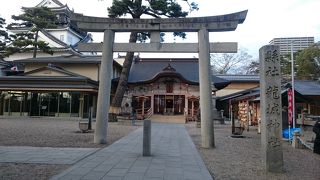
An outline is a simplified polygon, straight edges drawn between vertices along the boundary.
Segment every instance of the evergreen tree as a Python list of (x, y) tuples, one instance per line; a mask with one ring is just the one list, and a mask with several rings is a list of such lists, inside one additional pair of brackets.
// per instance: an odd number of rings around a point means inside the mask
[(0, 17), (0, 60), (4, 58), (6, 55), (6, 45), (8, 42), (10, 40), (7, 32), (4, 28), (5, 23), (5, 19), (4, 19)]
[[(150, 16), (154, 18), (174, 18), (185, 17), (190, 13), (182, 10), (182, 8), (176, 0), (113, 0), (112, 6), (108, 8), (109, 17), (116, 18), (124, 16), (129, 15), (134, 19), (140, 19), (142, 15), (146, 15)], [(118, 114), (120, 110), (121, 104), (127, 85), (128, 77), (134, 56), (134, 52), (127, 52), (118, 84), (115, 95), (112, 101), (110, 110), (112, 115)], [(150, 35), (146, 32), (131, 32), (129, 40), (130, 43), (135, 43), (138, 41), (144, 42)], [(175, 32), (173, 36), (178, 36), (184, 38), (187, 36), (184, 32)], [(194, 10), (198, 10), (197, 4), (193, 3), (190, 4), (190, 11)], [(182, 0), (187, 2), (187, 0)], [(163, 32), (161, 35), (163, 36)]]
[(56, 28), (56, 17), (50, 9), (46, 7), (37, 7), (35, 8), (22, 8), (23, 14), (17, 16), (13, 15), (12, 18), (17, 22), (9, 24), (8, 29), (12, 30), (17, 29), (23, 31), (14, 35), (10, 35), (13, 40), (12, 45), (8, 49), (9, 55), (17, 52), (24, 52), (28, 51), (33, 50), (33, 58), (36, 58), (38, 48), (44, 52), (52, 55), (53, 52), (46, 42), (38, 40), (39, 36), (39, 31), (43, 29), (50, 28)]
[(319, 78), (320, 76), (320, 43), (317, 43), (297, 53), (297, 55), (295, 59), (295, 61), (297, 65), (297, 70), (296, 72), (297, 78), (302, 79)]
[[(290, 54), (286, 54), (288, 55), (280, 56), (281, 74), (285, 77), (291, 77), (291, 56)], [(295, 52), (294, 57), (296, 54)]]

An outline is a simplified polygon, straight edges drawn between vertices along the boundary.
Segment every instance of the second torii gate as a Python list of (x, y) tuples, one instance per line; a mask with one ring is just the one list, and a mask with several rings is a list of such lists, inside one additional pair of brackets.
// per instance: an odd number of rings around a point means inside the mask
[[(78, 14), (74, 14), (72, 20), (76, 21), (79, 28), (91, 32), (104, 32), (104, 39), (103, 43), (79, 44), (79, 50), (83, 51), (98, 52), (102, 52), (98, 98), (96, 125), (94, 137), (94, 143), (107, 143), (108, 111), (109, 107), (111, 86), (113, 58), (113, 52), (143, 52), (180, 53), (199, 53), (199, 72), (200, 94), (201, 124), (201, 131), (202, 147), (206, 148), (210, 148), (214, 146), (213, 119), (212, 111), (214, 108), (212, 102), (212, 86), (210, 66), (210, 53), (233, 53), (237, 52), (237, 43), (230, 42), (228, 43), (209, 43), (209, 32), (235, 31), (237, 25), (243, 23), (247, 14), (247, 10), (243, 11), (231, 14), (216, 16), (189, 18), (155, 19), (133, 19), (111, 18), (89, 17)], [(198, 32), (198, 43), (175, 43), (173, 44), (160, 42), (160, 32)], [(151, 32), (151, 39), (150, 43), (114, 43), (115, 32)]]

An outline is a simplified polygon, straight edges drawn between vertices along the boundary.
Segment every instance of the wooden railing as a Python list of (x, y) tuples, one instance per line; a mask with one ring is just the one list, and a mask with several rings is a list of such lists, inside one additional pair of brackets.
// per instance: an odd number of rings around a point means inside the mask
[(188, 115), (187, 113), (186, 121), (196, 121), (197, 110), (195, 109), (194, 109), (192, 114), (192, 109), (188, 109)]
[(151, 117), (152, 115), (152, 108), (151, 107), (146, 111), (144, 112), (146, 112), (145, 117), (145, 119), (147, 119)]
[(152, 115), (152, 109), (151, 107), (149, 108), (144, 108), (144, 111), (141, 110), (143, 109), (136, 109), (136, 111), (137, 119), (140, 120), (147, 119), (151, 117)]

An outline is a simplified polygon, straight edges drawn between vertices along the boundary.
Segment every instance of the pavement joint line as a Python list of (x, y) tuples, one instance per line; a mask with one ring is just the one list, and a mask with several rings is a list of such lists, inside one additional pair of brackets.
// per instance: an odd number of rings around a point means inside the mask
[[(75, 148), (43, 147), (21, 146), (0, 146), (0, 148), (2, 151), (1, 156), (6, 155), (6, 158), (0, 158), (0, 162), (23, 163), (30, 163), (51, 164), (61, 164), (72, 165), (78, 162), (82, 159), (88, 157), (100, 149), (96, 148)], [(80, 151), (81, 155), (73, 155), (70, 153), (75, 153)]]
[[(86, 162), (85, 158), (76, 163), (65, 171), (51, 178), (57, 180), (64, 179), (73, 173), (82, 173), (81, 178), (87, 178), (96, 177), (100, 179), (127, 179), (129, 174), (135, 175), (136, 179), (142, 179), (167, 179), (170, 177), (177, 179), (179, 175), (182, 178), (193, 178), (195, 175), (191, 177), (190, 174), (196, 174), (202, 179), (212, 180), (212, 178), (206, 167), (202, 166), (204, 163), (187, 132), (183, 125), (161, 124), (152, 124), (152, 137), (154, 142), (151, 148), (152, 156), (142, 156), (142, 127), (141, 127), (107, 147), (99, 149), (86, 158), (91, 162)], [(86, 167), (90, 169), (90, 171), (85, 173), (78, 169)], [(99, 158), (104, 159), (96, 163), (92, 162), (96, 159), (99, 160)], [(98, 172), (95, 177), (94, 172)], [(160, 144), (167, 143), (163, 146)], [(77, 175), (75, 178), (79, 178)]]

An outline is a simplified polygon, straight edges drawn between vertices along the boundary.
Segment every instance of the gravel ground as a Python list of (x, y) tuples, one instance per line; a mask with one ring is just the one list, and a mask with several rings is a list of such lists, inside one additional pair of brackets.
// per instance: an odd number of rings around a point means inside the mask
[[(45, 118), (24, 118), (26, 119), (18, 118), (0, 118), (0, 146), (22, 146), (45, 147), (70, 147), (93, 148), (98, 148), (105, 147), (128, 134), (132, 131), (138, 128), (138, 126), (131, 126), (119, 125), (116, 123), (109, 123), (107, 139), (108, 144), (104, 145), (94, 144), (93, 139), (94, 133), (80, 133), (77, 120)], [(36, 164), (1, 163), (0, 164), (0, 180), (41, 180), (48, 179), (69, 167), (68, 165), (58, 165)], [(93, 122), (92, 127), (95, 127)]]
[(26, 164), (6, 163), (0, 163), (0, 179), (3, 180), (45, 180), (61, 172), (69, 167), (68, 165), (56, 165), (36, 164)]
[[(230, 125), (215, 125), (215, 139), (216, 147), (213, 149), (204, 149), (200, 147), (200, 128), (196, 128), (194, 124), (186, 124), (186, 128), (197, 147), (207, 167), (212, 175), (216, 179), (260, 179), (283, 179), (298, 180), (302, 179), (307, 180), (319, 179), (320, 175), (320, 155), (314, 154), (310, 150), (292, 148), (287, 142), (283, 143), (284, 164), (285, 173), (265, 173), (261, 163), (260, 142), (260, 135), (253, 129), (244, 132), (245, 138), (230, 138), (231, 130)], [(78, 121), (58, 119), (31, 118), (23, 119), (2, 119), (0, 121), (0, 146), (23, 146), (46, 147), (80, 147), (95, 148), (106, 147), (108, 145), (98, 145), (93, 143), (93, 133), (80, 133), (78, 127)], [(0, 180), (41, 180), (48, 179), (69, 167), (68, 165), (25, 164), (9, 163), (0, 163)], [(108, 140), (109, 144), (121, 138), (139, 126), (131, 126), (117, 125), (117, 123), (109, 123), (108, 134)]]
[(306, 149), (295, 149), (290, 146), (288, 142), (283, 142), (284, 168), (284, 173), (266, 173), (263, 168), (261, 160), (260, 145), (261, 145), (260, 136), (255, 129), (251, 129), (248, 133), (246, 130), (243, 134), (246, 138), (231, 138), (231, 125), (215, 125), (215, 141), (216, 147), (212, 149), (204, 149), (200, 147), (201, 138), (200, 133), (200, 128), (196, 128), (194, 124), (186, 124), (186, 127), (198, 150), (212, 176), (216, 179), (250, 180), (279, 179), (284, 180), (288, 179), (293, 180), (320, 180), (320, 155), (315, 154), (311, 151)]

